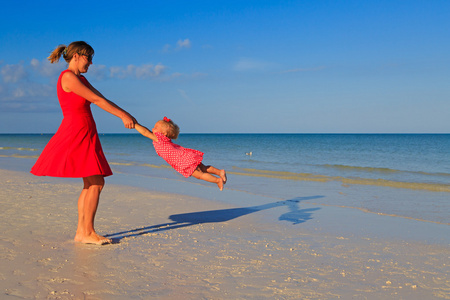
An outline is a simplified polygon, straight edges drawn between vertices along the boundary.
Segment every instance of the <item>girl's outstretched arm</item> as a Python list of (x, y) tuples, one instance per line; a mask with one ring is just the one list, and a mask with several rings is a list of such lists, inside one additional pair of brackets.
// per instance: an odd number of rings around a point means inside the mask
[(135, 129), (141, 134), (146, 137), (153, 140), (153, 141), (157, 141), (158, 140), (155, 134), (147, 128), (137, 123), (135, 125)]

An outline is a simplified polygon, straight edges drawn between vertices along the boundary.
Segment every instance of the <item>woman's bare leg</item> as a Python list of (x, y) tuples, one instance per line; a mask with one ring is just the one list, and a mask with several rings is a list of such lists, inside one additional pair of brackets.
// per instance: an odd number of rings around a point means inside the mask
[(104, 185), (104, 177), (100, 175), (92, 176), (83, 178), (84, 186), (78, 201), (78, 223), (77, 232), (74, 240), (82, 243), (103, 244), (112, 242), (111, 240), (101, 236), (97, 235), (94, 229), (94, 221), (99, 201), (100, 195)]

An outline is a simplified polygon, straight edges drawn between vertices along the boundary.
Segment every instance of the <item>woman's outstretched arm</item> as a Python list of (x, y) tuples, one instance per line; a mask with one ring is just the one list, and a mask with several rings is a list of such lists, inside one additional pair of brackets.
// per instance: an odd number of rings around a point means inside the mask
[(90, 85), (90, 87), (88, 87), (84, 84), (80, 80), (74, 73), (70, 72), (63, 73), (61, 84), (64, 91), (68, 92), (72, 92), (95, 104), (104, 110), (122, 119), (125, 127), (130, 129), (134, 128), (134, 127), (137, 122), (134, 117), (114, 103), (105, 98), (103, 95)]

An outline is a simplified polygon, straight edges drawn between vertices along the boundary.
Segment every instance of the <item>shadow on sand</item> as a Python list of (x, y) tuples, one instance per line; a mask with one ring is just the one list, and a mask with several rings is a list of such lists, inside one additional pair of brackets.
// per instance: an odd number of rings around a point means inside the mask
[(298, 204), (302, 201), (316, 199), (324, 197), (325, 196), (310, 196), (308, 197), (299, 197), (292, 199), (256, 206), (237, 208), (206, 211), (178, 214), (169, 216), (169, 219), (174, 222), (138, 228), (126, 231), (109, 234), (104, 236), (111, 238), (114, 243), (118, 243), (124, 238), (132, 237), (162, 231), (170, 230), (199, 224), (210, 223), (217, 223), (224, 222), (253, 213), (282, 206), (286, 206), (289, 210), (289, 212), (282, 214), (278, 219), (281, 221), (285, 221), (292, 222), (293, 225), (302, 223), (312, 219), (312, 212), (320, 209), (321, 208), (299, 209)]

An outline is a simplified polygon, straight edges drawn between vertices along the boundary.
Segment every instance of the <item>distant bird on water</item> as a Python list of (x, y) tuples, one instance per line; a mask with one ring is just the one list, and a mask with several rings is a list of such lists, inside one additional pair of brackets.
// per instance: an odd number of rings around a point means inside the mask
[(251, 156), (252, 156), (252, 152), (247, 152), (246, 155)]

